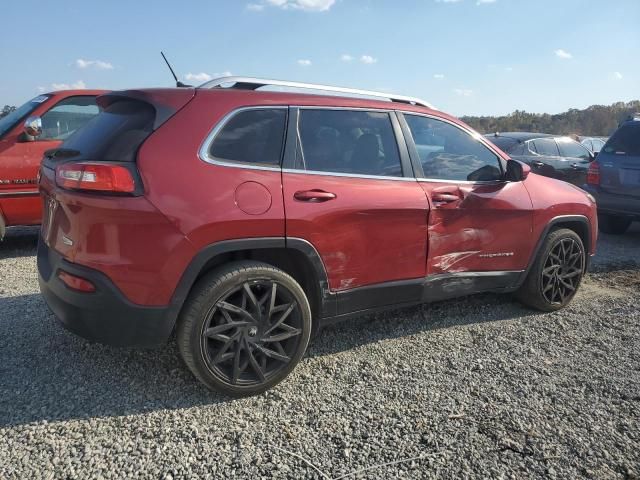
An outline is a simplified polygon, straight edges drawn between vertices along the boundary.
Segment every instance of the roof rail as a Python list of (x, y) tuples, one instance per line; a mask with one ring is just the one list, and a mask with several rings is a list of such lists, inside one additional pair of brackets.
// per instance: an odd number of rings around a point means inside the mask
[(246, 90), (256, 90), (262, 87), (269, 86), (283, 87), (295, 89), (305, 89), (349, 95), (357, 95), (371, 97), (381, 99), (385, 99), (389, 101), (422, 106), (433, 109), (435, 108), (429, 103), (417, 98), (398, 95), (387, 93), (324, 85), (299, 82), (285, 81), (268, 79), (234, 76), (227, 76), (213, 79), (202, 84), (198, 88), (210, 89), (215, 88), (224, 88), (223, 85), (234, 84), (230, 88)]

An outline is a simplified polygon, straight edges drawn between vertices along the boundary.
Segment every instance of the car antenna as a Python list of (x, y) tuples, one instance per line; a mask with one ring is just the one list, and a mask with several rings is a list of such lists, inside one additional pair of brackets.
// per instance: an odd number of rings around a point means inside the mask
[(189, 85), (185, 84), (178, 80), (178, 78), (166, 57), (164, 53), (161, 50), (161, 54), (169, 69), (176, 82), (176, 86), (179, 87), (192, 87), (192, 85)]

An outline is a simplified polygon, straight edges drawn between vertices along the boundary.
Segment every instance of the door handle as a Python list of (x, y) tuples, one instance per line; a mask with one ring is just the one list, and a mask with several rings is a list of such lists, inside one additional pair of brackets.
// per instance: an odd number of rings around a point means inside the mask
[(449, 203), (454, 202), (460, 200), (460, 196), (450, 193), (434, 193), (432, 196), (432, 200), (437, 204)]
[(445, 187), (440, 187), (433, 190), (431, 196), (433, 202), (435, 206), (441, 206), (446, 204), (450, 204), (462, 200), (461, 193), (459, 187), (455, 186), (447, 186)]
[(578, 169), (579, 167), (580, 166), (576, 163), (572, 163), (571, 166), (574, 169)]
[(300, 191), (294, 192), (294, 198), (299, 201), (315, 203), (325, 202), (337, 198), (336, 194), (318, 189), (311, 189), (313, 190)]
[(532, 162), (533, 165), (540, 168), (544, 166), (545, 164), (541, 161), (537, 161), (537, 160)]

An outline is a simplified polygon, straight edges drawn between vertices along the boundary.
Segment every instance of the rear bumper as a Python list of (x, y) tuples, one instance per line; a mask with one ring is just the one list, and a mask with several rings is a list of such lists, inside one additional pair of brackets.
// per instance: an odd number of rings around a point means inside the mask
[(640, 220), (640, 198), (638, 198), (626, 195), (620, 195), (604, 192), (598, 187), (590, 185), (586, 185), (582, 187), (596, 199), (598, 212), (602, 214), (611, 214), (634, 217)]
[[(127, 300), (124, 296), (105, 275), (100, 272), (69, 262), (43, 242), (40, 237), (38, 245), (37, 259), (40, 289), (49, 307), (65, 328), (74, 333), (89, 340), (116, 346), (155, 346), (166, 342), (171, 334), (175, 321), (169, 313), (169, 307), (147, 307), (134, 304)], [(94, 293), (83, 293), (70, 289), (58, 278), (57, 273), (59, 269), (91, 281), (97, 287)]]

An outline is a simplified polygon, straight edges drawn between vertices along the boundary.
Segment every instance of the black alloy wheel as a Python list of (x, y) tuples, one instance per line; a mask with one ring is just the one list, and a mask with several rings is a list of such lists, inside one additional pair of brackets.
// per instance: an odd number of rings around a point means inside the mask
[(284, 379), (300, 361), (308, 345), (312, 329), (311, 309), (304, 291), (294, 278), (283, 271), (265, 263), (254, 261), (238, 261), (221, 266), (205, 275), (197, 282), (185, 304), (177, 325), (177, 342), (181, 356), (194, 375), (209, 388), (235, 397), (258, 394), (272, 387)]
[(582, 247), (575, 239), (568, 237), (562, 239), (557, 243), (553, 247), (548, 254), (542, 270), (541, 287), (544, 298), (552, 305), (563, 305), (566, 299), (571, 298), (577, 290), (584, 270), (584, 255)]
[(300, 306), (294, 296), (281, 283), (268, 279), (259, 279), (245, 282), (229, 291), (211, 309), (202, 329), (202, 350), (211, 373), (230, 385), (260, 385), (287, 367), (298, 348), (302, 337), (302, 323)]
[(585, 272), (586, 262), (585, 248), (581, 237), (574, 231), (567, 228), (558, 228), (550, 232), (544, 239), (523, 283), (515, 293), (516, 298), (522, 303), (539, 310), (548, 312), (561, 309), (571, 301), (577, 292)]

